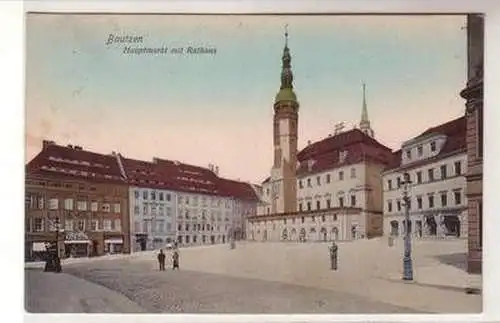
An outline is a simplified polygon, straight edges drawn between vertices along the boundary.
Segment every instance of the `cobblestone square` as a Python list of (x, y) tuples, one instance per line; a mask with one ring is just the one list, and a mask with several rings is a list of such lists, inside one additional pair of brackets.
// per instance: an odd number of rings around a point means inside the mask
[(168, 266), (165, 272), (158, 271), (154, 252), (150, 251), (119, 257), (75, 260), (64, 264), (63, 274), (49, 274), (37, 269), (26, 270), (26, 307), (29, 312), (37, 312), (200, 313), (382, 313), (476, 313), (481, 311), (481, 295), (466, 295), (462, 287), (466, 285), (467, 276), (459, 265), (465, 259), (462, 252), (466, 246), (466, 240), (442, 241), (419, 241), (414, 245), (415, 283), (403, 283), (400, 279), (401, 242), (390, 248), (381, 239), (377, 240), (339, 243), (339, 271), (330, 271), (328, 262), (327, 243), (239, 243), (233, 251), (226, 245), (193, 247), (181, 249), (181, 271), (172, 271)]

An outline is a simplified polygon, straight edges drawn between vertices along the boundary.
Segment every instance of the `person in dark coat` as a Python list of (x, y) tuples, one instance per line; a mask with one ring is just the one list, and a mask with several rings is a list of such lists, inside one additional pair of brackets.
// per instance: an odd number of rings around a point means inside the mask
[(176, 270), (174, 269), (179, 269), (179, 254), (177, 250), (176, 249), (173, 253), (172, 260), (173, 258), (173, 269)]
[(159, 269), (160, 271), (164, 271), (165, 269), (165, 258), (166, 258), (165, 254), (164, 254), (162, 249), (160, 249), (160, 251), (157, 257), (158, 259), (159, 265)]

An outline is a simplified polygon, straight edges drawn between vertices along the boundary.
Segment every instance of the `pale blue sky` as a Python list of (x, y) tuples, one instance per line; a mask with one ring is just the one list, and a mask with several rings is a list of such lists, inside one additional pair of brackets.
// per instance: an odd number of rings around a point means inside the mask
[[(463, 114), (464, 103), (458, 94), (466, 82), (466, 48), (465, 17), (461, 16), (213, 16), (141, 16), (29, 15), (27, 21), (27, 159), (39, 151), (42, 138), (53, 139), (63, 144), (79, 144), (89, 149), (105, 153), (117, 150), (130, 157), (148, 159), (157, 156), (199, 165), (218, 164), (223, 176), (258, 182), (268, 175), (272, 162), (272, 103), (280, 83), (281, 56), (284, 44), (283, 25), (289, 24), (289, 40), (296, 91), (301, 107), (299, 117), (299, 149), (309, 140), (319, 140), (333, 131), (334, 124), (344, 121), (349, 129), (360, 120), (361, 108), (361, 82), (366, 81), (369, 115), (378, 140), (396, 150), (401, 142), (433, 125), (441, 123)], [(109, 33), (124, 35), (143, 35), (146, 47), (211, 46), (217, 49), (217, 55), (122, 55), (123, 45), (105, 46)]]

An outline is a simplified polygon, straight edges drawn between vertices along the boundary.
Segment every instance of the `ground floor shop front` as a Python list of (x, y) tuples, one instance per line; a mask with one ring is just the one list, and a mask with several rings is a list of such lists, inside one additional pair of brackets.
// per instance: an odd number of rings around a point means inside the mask
[[(437, 237), (435, 238), (456, 237), (467, 237), (468, 231), (467, 208), (457, 208), (455, 209), (447, 209), (414, 213), (410, 213), (409, 231), (412, 236), (418, 238)], [(384, 235), (396, 237), (405, 235), (407, 225), (404, 214), (384, 216)]]
[(30, 233), (25, 236), (25, 261), (40, 261), (44, 260), (46, 255), (48, 246), (57, 243), (60, 258), (79, 257), (87, 257), (100, 256), (106, 254), (121, 253), (125, 253), (129, 252), (127, 241), (122, 234), (118, 233), (94, 232), (61, 232), (57, 234), (54, 232), (47, 232), (43, 233)]

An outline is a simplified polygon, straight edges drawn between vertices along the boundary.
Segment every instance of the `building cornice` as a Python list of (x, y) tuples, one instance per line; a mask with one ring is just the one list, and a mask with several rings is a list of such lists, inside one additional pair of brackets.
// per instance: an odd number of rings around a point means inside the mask
[(292, 218), (305, 217), (317, 216), (328, 215), (334, 213), (338, 215), (342, 215), (357, 214), (363, 210), (361, 208), (353, 207), (346, 207), (342, 208), (338, 207), (333, 208), (317, 210), (292, 212), (288, 213), (273, 214), (255, 215), (247, 217), (249, 222), (255, 222), (272, 220), (276, 220)]

